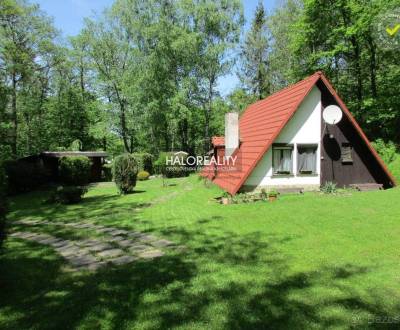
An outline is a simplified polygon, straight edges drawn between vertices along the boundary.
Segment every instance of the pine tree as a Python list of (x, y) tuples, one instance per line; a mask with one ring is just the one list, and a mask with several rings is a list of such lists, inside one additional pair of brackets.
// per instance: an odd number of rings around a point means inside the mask
[(269, 76), (269, 44), (268, 31), (266, 21), (266, 13), (262, 3), (259, 1), (255, 14), (250, 31), (246, 35), (244, 42), (241, 48), (241, 66), (239, 74), (239, 77), (244, 87), (251, 93), (255, 95), (258, 99), (262, 99), (269, 95), (270, 91)]

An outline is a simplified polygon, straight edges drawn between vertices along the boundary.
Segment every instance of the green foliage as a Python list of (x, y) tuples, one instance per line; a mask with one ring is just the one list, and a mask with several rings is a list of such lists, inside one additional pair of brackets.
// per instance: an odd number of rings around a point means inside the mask
[(332, 194), (337, 192), (337, 184), (333, 182), (329, 181), (328, 181), (320, 188), (321, 192), (322, 192), (326, 194)]
[(104, 180), (105, 181), (110, 182), (108, 181), (112, 181), (112, 163), (108, 164), (104, 164), (102, 167), (102, 176)]
[(138, 165), (138, 170), (141, 171), (146, 171), (150, 173), (153, 173), (153, 155), (152, 155), (148, 153), (133, 153), (132, 155), (134, 156), (137, 161)]
[(71, 204), (75, 204), (81, 202), (83, 196), (87, 193), (88, 189), (86, 187), (78, 186), (59, 186), (51, 196), (48, 202), (51, 203)]
[[(175, 178), (188, 176), (189, 172), (184, 164), (185, 164), (187, 158), (187, 154), (181, 153), (176, 156), (174, 152), (161, 152), (158, 158), (154, 165), (156, 169), (156, 173), (161, 174), (167, 178)], [(168, 162), (172, 160), (172, 164)], [(175, 162), (176, 159), (176, 164)]]
[(9, 161), (5, 162), (6, 176), (7, 174), (8, 182), (7, 190), (9, 194), (14, 194), (18, 193), (31, 191), (37, 188), (46, 183), (48, 178), (48, 174), (39, 162), (32, 162), (20, 160), (18, 161)]
[(248, 90), (259, 99), (263, 99), (270, 94), (270, 87), (271, 79), (270, 75), (269, 58), (270, 51), (269, 47), (267, 26), (266, 23), (266, 14), (262, 2), (259, 2), (255, 14), (250, 31), (246, 35), (244, 42), (241, 48), (241, 55), (242, 59), (241, 64), (241, 70), (239, 76), (242, 83), (246, 88)]
[(387, 143), (382, 139), (377, 139), (376, 141), (372, 142), (372, 144), (375, 149), (381, 157), (386, 164), (390, 164), (396, 157), (396, 145), (391, 141), (387, 142)]
[(137, 175), (137, 179), (140, 181), (144, 181), (149, 179), (150, 173), (146, 171), (139, 171)]
[(71, 185), (78, 186), (85, 185), (89, 183), (91, 172), (91, 162), (89, 158), (85, 156), (69, 156), (65, 157), (62, 157), (59, 162), (59, 174), (61, 181), (67, 185)]
[(394, 159), (391, 163), (388, 164), (388, 167), (391, 172), (396, 179), (398, 185), (399, 183), (400, 185), (400, 154), (396, 154), (395, 158)]
[(138, 164), (135, 158), (132, 154), (125, 154), (118, 156), (114, 159), (113, 164), (113, 177), (116, 184), (121, 194), (127, 194), (133, 191), (134, 187), (136, 186), (136, 182), (138, 170)]

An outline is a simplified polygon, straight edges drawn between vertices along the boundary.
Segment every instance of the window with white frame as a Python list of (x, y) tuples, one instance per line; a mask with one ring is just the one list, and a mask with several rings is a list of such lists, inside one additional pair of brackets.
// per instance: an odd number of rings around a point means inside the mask
[(297, 145), (297, 173), (300, 174), (316, 174), (317, 172), (317, 145)]
[(287, 145), (274, 145), (273, 148), (273, 173), (279, 175), (285, 175), (292, 174), (293, 164), (293, 146)]

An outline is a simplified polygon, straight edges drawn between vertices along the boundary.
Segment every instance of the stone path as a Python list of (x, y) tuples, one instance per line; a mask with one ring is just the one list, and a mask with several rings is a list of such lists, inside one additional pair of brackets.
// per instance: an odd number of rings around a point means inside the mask
[(51, 225), (79, 229), (86, 229), (103, 235), (99, 238), (92, 238), (73, 240), (62, 239), (51, 235), (33, 232), (19, 231), (12, 232), (9, 236), (34, 242), (50, 246), (64, 258), (65, 258), (74, 270), (87, 270), (94, 271), (100, 268), (111, 264), (116, 265), (121, 265), (128, 264), (140, 259), (150, 259), (160, 257), (164, 255), (166, 249), (175, 248), (183, 248), (176, 245), (171, 241), (148, 234), (137, 231), (132, 231), (124, 230), (112, 227), (107, 227), (90, 223), (70, 223), (33, 220), (20, 220), (13, 223), (25, 226), (32, 226)]

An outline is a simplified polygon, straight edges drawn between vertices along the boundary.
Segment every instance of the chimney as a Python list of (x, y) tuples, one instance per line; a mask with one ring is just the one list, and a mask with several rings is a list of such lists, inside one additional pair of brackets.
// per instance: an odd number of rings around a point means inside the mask
[(239, 146), (239, 130), (238, 113), (226, 113), (225, 116), (225, 156), (231, 156), (234, 152)]

